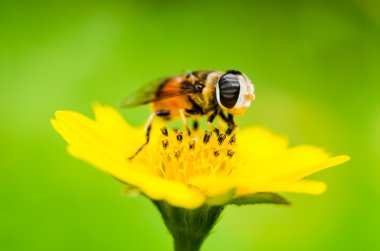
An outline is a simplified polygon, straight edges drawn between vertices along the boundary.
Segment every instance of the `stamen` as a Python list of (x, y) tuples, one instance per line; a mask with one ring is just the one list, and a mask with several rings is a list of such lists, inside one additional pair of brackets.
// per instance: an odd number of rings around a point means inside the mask
[(205, 131), (204, 138), (203, 139), (203, 143), (206, 144), (208, 143), (212, 134), (211, 132), (207, 131)]
[(175, 157), (178, 158), (181, 156), (181, 151), (175, 151)]
[(220, 151), (216, 149), (214, 149), (214, 156), (217, 157), (220, 155)]
[(183, 132), (178, 130), (176, 132), (176, 138), (178, 142), (182, 142), (183, 138)]
[[(218, 135), (212, 130), (204, 131), (195, 133), (191, 137), (187, 137), (186, 131), (178, 129), (170, 129), (165, 127), (161, 129), (162, 134), (158, 142), (158, 147), (161, 148), (160, 152), (163, 156), (159, 159), (162, 163), (159, 169), (160, 173), (166, 178), (176, 180), (184, 180), (186, 181), (193, 176), (206, 172), (207, 173), (220, 173), (224, 175), (230, 175), (235, 164), (235, 148), (236, 136), (232, 135), (227, 135), (223, 132)], [(155, 152), (157, 147), (150, 147), (151, 151)]]
[(164, 136), (168, 136), (168, 131), (166, 127), (162, 127), (164, 128), (161, 128), (161, 131)]
[(168, 139), (164, 139), (166, 140), (162, 140), (162, 145), (165, 150), (168, 146), (169, 144), (169, 143)]
[(189, 149), (193, 150), (191, 149), (195, 149), (196, 141), (195, 139), (192, 139), (190, 143), (189, 148)]
[(218, 141), (220, 146), (224, 141), (226, 139), (226, 135), (225, 134), (220, 134), (218, 137)]
[(234, 145), (236, 142), (236, 136), (234, 135), (230, 138), (229, 143), (230, 145)]
[(227, 156), (230, 158), (232, 158), (235, 152), (230, 149), (227, 151)]
[(162, 170), (165, 174), (166, 168), (165, 164), (162, 163), (161, 167), (162, 165)]

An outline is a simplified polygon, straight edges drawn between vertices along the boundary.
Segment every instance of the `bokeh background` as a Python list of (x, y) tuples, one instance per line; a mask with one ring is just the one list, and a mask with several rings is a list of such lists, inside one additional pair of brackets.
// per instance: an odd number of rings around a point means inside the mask
[[(278, 133), (288, 136), (292, 145), (306, 143), (324, 147), (334, 154), (349, 154), (353, 159), (348, 163), (313, 176), (328, 183), (329, 190), (322, 196), (286, 195), (293, 203), (292, 207), (271, 206), (229, 207), (212, 234), (206, 241), (202, 250), (380, 250), (380, 153), (380, 2), (357, 0), (335, 1), (327, 0), (293, 1), (200, 1), (115, 1), (0, 1), (0, 108), (1, 114), (0, 143), (0, 250), (172, 250), (171, 239), (153, 205), (144, 197), (128, 198), (121, 194), (123, 186), (107, 175), (67, 155), (64, 141), (52, 130), (49, 121), (58, 109), (73, 109), (91, 116), (91, 103), (95, 101), (116, 106), (122, 99), (140, 86), (160, 77), (198, 69), (237, 69), (246, 73), (256, 85), (257, 101), (245, 116), (237, 120), (241, 127), (256, 124), (263, 125)], [(133, 125), (143, 125), (149, 111), (148, 106), (121, 112)]]

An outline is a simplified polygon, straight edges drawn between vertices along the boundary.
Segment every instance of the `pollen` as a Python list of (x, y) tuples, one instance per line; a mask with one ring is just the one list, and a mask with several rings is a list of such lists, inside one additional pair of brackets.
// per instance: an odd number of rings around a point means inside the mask
[(231, 176), (237, 165), (235, 159), (236, 138), (234, 135), (218, 134), (208, 131), (192, 131), (190, 136), (179, 129), (169, 130), (166, 128), (162, 128), (157, 142), (150, 142), (147, 146), (134, 161), (139, 161), (146, 162), (146, 166), (153, 167), (153, 171), (159, 176), (165, 179), (178, 181), (182, 183), (186, 183), (192, 177), (196, 175), (210, 174)]

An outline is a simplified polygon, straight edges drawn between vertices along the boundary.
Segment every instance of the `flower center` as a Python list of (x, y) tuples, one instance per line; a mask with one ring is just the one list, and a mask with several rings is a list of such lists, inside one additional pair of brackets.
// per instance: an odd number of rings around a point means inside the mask
[(168, 131), (167, 128), (161, 128), (161, 135), (153, 140), (142, 153), (141, 161), (145, 162), (143, 165), (153, 167), (154, 172), (158, 175), (166, 179), (180, 181), (186, 184), (188, 179), (196, 175), (224, 175), (229, 176), (234, 172), (236, 165), (236, 138), (234, 135), (230, 136), (223, 134), (218, 135), (209, 131), (192, 131), (190, 136), (178, 129)]

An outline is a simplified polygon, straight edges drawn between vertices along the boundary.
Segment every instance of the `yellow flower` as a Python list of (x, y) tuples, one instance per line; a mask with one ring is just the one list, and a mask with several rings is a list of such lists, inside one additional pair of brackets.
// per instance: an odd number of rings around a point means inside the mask
[(350, 158), (344, 155), (332, 157), (322, 149), (308, 145), (289, 147), (287, 138), (276, 135), (263, 128), (258, 127), (246, 128), (232, 137), (219, 136), (199, 130), (188, 136), (180, 131), (169, 130), (167, 136), (155, 127), (151, 136), (151, 141), (134, 159), (128, 160), (145, 141), (144, 130), (134, 128), (127, 124), (119, 113), (112, 108), (94, 104), (95, 121), (76, 112), (70, 111), (57, 111), (52, 122), (53, 127), (68, 142), (68, 150), (71, 155), (87, 162), (134, 188), (138, 189), (147, 196), (156, 201), (164, 200), (172, 206), (190, 209), (195, 209), (205, 205), (221, 205), (236, 202), (240, 199), (253, 194), (287, 192), (318, 194), (322, 193), (326, 189), (325, 183), (302, 179), (321, 170), (346, 162)]

